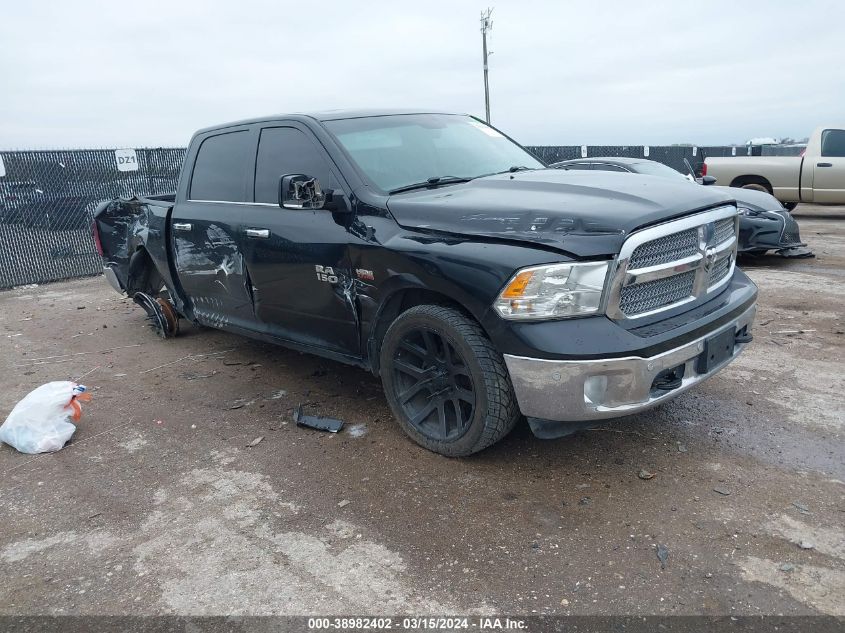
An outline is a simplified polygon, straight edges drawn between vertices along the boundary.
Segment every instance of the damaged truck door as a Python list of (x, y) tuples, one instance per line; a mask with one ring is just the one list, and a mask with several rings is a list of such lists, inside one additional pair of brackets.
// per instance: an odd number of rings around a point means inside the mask
[(238, 236), (243, 229), (243, 211), (246, 198), (248, 157), (251, 141), (249, 129), (235, 129), (222, 134), (211, 134), (199, 139), (192, 147), (193, 166), (186, 198), (174, 206), (170, 224), (176, 272), (187, 302), (191, 304), (196, 319), (203, 324), (214, 327), (231, 326), (247, 330), (252, 329), (255, 318), (248, 276)]

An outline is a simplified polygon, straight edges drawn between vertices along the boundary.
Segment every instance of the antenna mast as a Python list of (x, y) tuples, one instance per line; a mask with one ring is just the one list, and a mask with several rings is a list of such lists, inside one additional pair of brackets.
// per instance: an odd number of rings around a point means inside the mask
[(482, 11), (481, 16), (481, 26), (483, 50), (483, 70), (484, 82), (485, 104), (486, 121), (489, 125), (491, 119), (490, 114), (489, 84), (488, 79), (488, 61), (487, 34), (492, 28), (492, 23), (491, 16), (493, 9), (489, 7), (486, 12)]

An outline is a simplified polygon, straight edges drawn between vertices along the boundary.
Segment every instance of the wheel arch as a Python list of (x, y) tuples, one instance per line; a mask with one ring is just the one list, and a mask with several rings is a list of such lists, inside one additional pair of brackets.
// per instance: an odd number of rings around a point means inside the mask
[(383, 300), (373, 320), (367, 336), (366, 345), (366, 351), (372, 373), (378, 377), (380, 370), (380, 356), (381, 344), (388, 329), (399, 315), (411, 308), (420, 305), (440, 305), (452, 307), (457, 309), (477, 323), (484, 329), (480, 318), (459, 299), (441, 291), (415, 285), (410, 285), (395, 289)]
[(131, 298), (137, 291), (153, 296), (157, 295), (165, 284), (164, 277), (159, 270), (152, 256), (147, 249), (145, 244), (137, 245), (129, 260), (126, 288), (127, 293)]
[(769, 194), (773, 194), (773, 188), (770, 181), (766, 178), (762, 176), (751, 174), (747, 174), (738, 176), (733, 179), (730, 184), (731, 187), (743, 187), (749, 184), (757, 184), (766, 188)]

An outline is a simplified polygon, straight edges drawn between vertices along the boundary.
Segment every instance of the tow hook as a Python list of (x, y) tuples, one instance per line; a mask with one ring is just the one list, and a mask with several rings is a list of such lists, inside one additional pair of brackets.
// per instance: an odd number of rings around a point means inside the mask
[(744, 329), (737, 333), (735, 340), (735, 344), (743, 344), (750, 343), (753, 339), (753, 335), (747, 331), (747, 328), (742, 328)]

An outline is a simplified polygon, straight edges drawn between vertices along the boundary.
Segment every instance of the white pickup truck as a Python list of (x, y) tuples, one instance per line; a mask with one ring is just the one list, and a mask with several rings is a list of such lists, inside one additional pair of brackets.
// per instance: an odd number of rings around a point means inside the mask
[(748, 157), (715, 157), (705, 159), (702, 175), (715, 177), (718, 184), (761, 190), (772, 194), (790, 210), (800, 202), (823, 204), (845, 204), (845, 126), (822, 126), (814, 131), (803, 154), (797, 157), (766, 156)]

